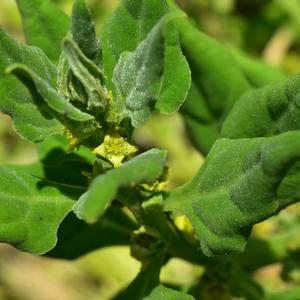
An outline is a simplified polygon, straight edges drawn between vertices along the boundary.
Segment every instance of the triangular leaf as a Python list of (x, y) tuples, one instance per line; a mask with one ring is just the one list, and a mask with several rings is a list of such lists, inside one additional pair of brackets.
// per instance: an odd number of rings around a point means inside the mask
[(205, 254), (209, 256), (216, 254), (226, 254), (243, 251), (253, 225), (277, 213), (279, 209), (298, 200), (297, 196), (291, 193), (289, 198), (283, 198), (279, 191), (280, 184), (293, 164), (300, 160), (300, 131), (295, 131), (268, 138), (244, 139), (233, 140), (223, 139), (217, 141), (199, 172), (191, 182), (171, 192), (169, 197), (165, 201), (165, 210), (178, 210), (186, 214), (190, 219), (201, 241), (201, 247)]

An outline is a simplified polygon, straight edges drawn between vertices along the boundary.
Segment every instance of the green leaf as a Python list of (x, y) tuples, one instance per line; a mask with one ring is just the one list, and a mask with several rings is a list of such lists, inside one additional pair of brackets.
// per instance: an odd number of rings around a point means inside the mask
[(71, 210), (75, 199), (82, 193), (82, 189), (45, 180), (11, 168), (1, 167), (0, 172), (0, 242), (10, 243), (21, 250), (38, 254), (42, 254), (48, 251), (54, 247), (57, 240), (56, 233), (60, 223)]
[(104, 247), (120, 245), (128, 245), (130, 241), (130, 235), (132, 231), (137, 229), (136, 224), (126, 215), (119, 209), (110, 208), (101, 219), (102, 220), (92, 225), (90, 225), (80, 220), (72, 213), (68, 215), (60, 225), (58, 233), (58, 242), (54, 249), (47, 253), (47, 256), (66, 259), (75, 259), (90, 252)]
[(4, 71), (7, 66), (13, 63), (21, 63), (29, 67), (42, 78), (50, 83), (54, 86), (56, 81), (56, 67), (51, 63), (40, 49), (33, 47), (29, 47), (20, 43), (15, 40), (2, 30), (0, 28), (0, 110), (13, 118), (13, 124), (16, 131), (25, 138), (34, 142), (38, 142), (49, 136), (54, 134), (61, 130), (61, 126), (57, 120), (50, 114), (48, 109), (44, 106), (37, 107), (35, 99), (28, 91), (17, 79), (12, 76), (5, 76)]
[[(140, 107), (145, 106), (144, 112), (140, 112), (140, 116), (134, 124), (143, 123), (149, 117), (151, 108), (167, 114), (177, 111), (185, 99), (190, 85), (190, 73), (188, 65), (185, 58), (182, 54), (179, 43), (177, 30), (173, 21), (166, 24), (159, 20), (169, 11), (165, 0), (145, 1), (129, 0), (131, 1), (122, 1), (120, 7), (106, 24), (103, 31), (102, 38), (104, 70), (108, 77), (107, 83), (108, 89), (115, 90), (115, 88), (111, 81), (114, 74), (114, 83), (119, 84), (119, 92), (124, 93), (127, 98), (127, 103), (131, 111), (133, 106), (137, 106), (137, 110), (141, 110)], [(136, 87), (141, 97), (140, 89), (147, 84), (151, 83), (151, 88), (147, 89), (148, 98), (145, 101), (146, 96), (145, 94), (138, 104), (135, 96), (135, 100), (130, 100), (127, 94), (129, 92), (130, 86), (134, 86), (134, 80), (138, 80)], [(126, 82), (121, 86), (117, 78), (121, 79), (121, 75)], [(143, 66), (147, 66), (151, 70), (148, 74), (143, 70)], [(130, 68), (139, 73), (130, 75)], [(115, 70), (118, 61), (118, 70)], [(135, 51), (130, 54), (126, 52)], [(119, 74), (121, 70), (123, 75)], [(142, 80), (145, 75), (146, 79)], [(160, 22), (160, 26), (156, 24)]]
[(64, 184), (80, 186), (86, 188), (88, 184), (88, 178), (82, 174), (84, 172), (89, 173), (93, 173), (93, 163), (96, 158), (89, 149), (85, 149), (83, 148), (75, 150), (70, 153), (67, 152), (68, 144), (63, 136), (53, 136), (39, 144), (40, 162), (34, 163), (30, 165), (22, 165), (14, 166), (14, 169), (16, 169), (25, 171), (31, 175)]
[(73, 39), (85, 55), (88, 58), (97, 62), (99, 61), (100, 49), (99, 42), (96, 36), (95, 27), (89, 10), (86, 4), (85, 0), (75, 0), (72, 11), (71, 24), (71, 33)]
[(87, 192), (81, 196), (79, 200), (74, 207), (74, 211), (78, 218), (83, 219), (90, 223), (96, 222), (104, 212), (117, 195), (119, 188), (146, 182), (152, 182), (160, 176), (163, 170), (166, 156), (166, 151), (156, 149), (152, 149), (136, 157), (125, 163), (119, 168), (109, 171), (105, 174), (97, 176), (92, 182)]
[(211, 113), (217, 117), (221, 116), (229, 110), (240, 95), (251, 88), (246, 78), (238, 65), (234, 60), (232, 56), (223, 45), (201, 32), (186, 18), (179, 18), (175, 20), (177, 22), (182, 46), (191, 68), (193, 78), (197, 86), (206, 99), (207, 106)]
[(218, 122), (211, 113), (208, 109), (206, 102), (203, 96), (194, 81), (192, 81), (192, 84), (188, 94), (187, 98), (180, 111), (183, 116), (185, 123), (188, 135), (191, 140), (197, 149), (199, 149), (202, 154), (207, 154), (215, 141), (219, 136), (219, 127)]
[(274, 83), (265, 87), (251, 91), (240, 98), (234, 106), (224, 122), (222, 130), (222, 136), (230, 138), (237, 138), (271, 136), (291, 130), (299, 130), (300, 119), (299, 96), (300, 91), (299, 87), (300, 83), (300, 74), (298, 74), (286, 80)]
[(290, 189), (288, 197), (280, 193), (280, 185), (293, 165), (299, 161), (300, 155), (300, 131), (294, 131), (268, 138), (238, 139), (237, 140), (221, 139), (216, 142), (202, 167), (192, 181), (181, 187), (170, 192), (170, 196), (165, 199), (165, 210), (172, 210), (184, 212), (191, 221), (200, 239), (203, 252), (209, 256), (217, 254), (227, 254), (243, 251), (253, 225), (277, 213), (279, 209), (287, 205), (298, 201), (298, 197)]
[[(53, 160), (49, 163), (54, 164), (57, 164), (69, 155), (74, 154), (81, 158), (80, 159), (85, 161), (91, 165), (96, 161), (96, 157), (89, 148), (82, 146), (79, 148), (74, 149), (71, 153), (68, 153), (69, 144), (65, 136), (60, 134), (58, 134), (50, 137), (38, 144), (39, 155), (40, 161), (46, 160), (49, 156), (53, 157)], [(50, 154), (55, 150), (59, 150), (61, 153), (61, 155), (55, 156)]]
[(7, 72), (15, 75), (31, 89), (33, 84), (39, 97), (45, 101), (49, 108), (59, 121), (69, 129), (76, 137), (80, 138), (85, 139), (92, 135), (95, 131), (97, 129), (97, 125), (93, 116), (87, 113), (81, 111), (74, 106), (61, 96), (59, 94), (55, 89), (50, 86), (48, 82), (44, 80), (37, 74), (25, 65), (19, 64), (15, 64), (7, 67)]
[(96, 115), (105, 111), (108, 104), (108, 97), (106, 88), (101, 85), (104, 84), (104, 75), (102, 71), (94, 62), (87, 58), (77, 45), (71, 39), (65, 39), (63, 43), (63, 54), (62, 59), (60, 62), (60, 66), (62, 66), (62, 72), (60, 72), (60, 76), (58, 84), (58, 88), (66, 98), (72, 101), (77, 100), (87, 108), (87, 110)]
[[(120, 292), (113, 300), (133, 299), (137, 300), (141, 300), (150, 293), (153, 288), (159, 284), (159, 279), (161, 267), (163, 266), (165, 258), (165, 248), (161, 247), (157, 252), (153, 254), (149, 261), (143, 266), (142, 266), (141, 270), (137, 276), (125, 290)], [(160, 299), (159, 297), (155, 299)]]
[(237, 48), (230, 46), (226, 48), (232, 55), (234, 59), (238, 64), (247, 78), (251, 85), (256, 88), (262, 87), (269, 84), (285, 79), (285, 75), (278, 69), (273, 66), (269, 65), (261, 60), (253, 58), (247, 55), (243, 52)]
[(153, 290), (149, 296), (144, 298), (144, 300), (155, 300), (159, 299), (168, 300), (192, 300), (195, 298), (190, 295), (171, 289), (166, 287), (162, 285), (160, 285), (153, 289)]
[[(186, 125), (188, 133), (195, 145), (203, 154), (207, 154), (214, 142), (219, 136), (222, 123), (224, 119), (236, 101), (246, 92), (252, 89), (284, 78), (284, 76), (276, 69), (246, 56), (242, 54), (237, 50), (225, 46), (201, 32), (195, 27), (189, 19), (180, 18), (176, 20), (184, 53), (186, 56), (192, 72), (193, 83), (186, 100), (181, 109)], [(172, 5), (173, 10), (178, 11), (178, 7)]]
[(151, 1), (143, 0), (122, 0), (119, 7), (105, 24), (101, 34), (101, 38), (103, 55), (103, 62), (105, 73), (107, 76), (107, 85), (110, 90), (114, 90), (114, 85), (112, 84), (112, 80), (115, 67), (122, 53), (126, 51), (134, 51), (140, 42), (143, 41), (151, 30), (161, 18), (169, 11), (165, 0), (155, 0)]
[(42, 49), (53, 62), (57, 63), (60, 55), (62, 39), (66, 36), (69, 28), (69, 18), (49, 0), (16, 0), (22, 18), (23, 26), (27, 42), (30, 45), (37, 46)]
[[(222, 135), (231, 139), (242, 138), (249, 138), (273, 136), (285, 132), (299, 130), (300, 126), (299, 90), (300, 78), (299, 74), (285, 80), (277, 82), (262, 88), (251, 91), (239, 99), (224, 122), (222, 130)], [(286, 176), (283, 180), (278, 189), (278, 194), (282, 199), (287, 199), (287, 203), (282, 202), (282, 206), (289, 204), (289, 198), (300, 197), (300, 163), (298, 162), (287, 172)]]

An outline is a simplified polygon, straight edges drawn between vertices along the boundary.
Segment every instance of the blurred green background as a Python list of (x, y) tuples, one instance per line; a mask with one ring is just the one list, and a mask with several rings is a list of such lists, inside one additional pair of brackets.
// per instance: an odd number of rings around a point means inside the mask
[[(70, 262), (44, 258), (22, 253), (6, 245), (0, 245), (0, 300), (51, 300), (110, 299), (116, 292), (125, 287), (136, 275), (140, 266), (138, 262), (130, 257), (129, 249), (125, 247), (108, 248), (89, 254), (78, 260)], [(295, 74), (300, 68), (300, 0), (178, 0), (179, 4), (194, 20), (200, 29), (222, 42), (234, 45), (249, 54), (281, 68), (288, 74)], [(193, 148), (186, 138), (184, 124), (178, 114), (167, 117), (155, 115), (147, 125), (135, 133), (135, 138), (138, 144), (148, 147), (157, 146), (169, 150), (169, 164), (171, 168), (171, 185), (179, 185), (191, 178), (201, 164), (203, 159)], [(37, 151), (35, 146), (19, 138), (13, 131), (9, 117), (0, 114), (0, 164), (9, 163), (27, 163), (37, 160)], [(290, 287), (300, 285), (300, 263), (290, 261), (283, 264), (275, 264), (259, 270), (254, 275), (268, 290), (283, 290)], [(178, 259), (172, 259), (163, 270), (161, 277), (163, 282), (188, 287), (197, 281), (203, 273), (203, 269), (184, 262)], [(279, 216), (256, 226), (253, 234), (262, 238), (280, 234), (284, 230), (289, 230), (300, 220), (300, 210), (298, 205), (285, 211)], [(0, 26), (22, 41), (24, 40), (21, 27), (21, 23), (14, 0), (0, 0)], [(102, 24), (117, 5), (119, 0), (88, 0), (97, 28), (99, 32)], [(65, 12), (70, 13), (72, 0), (54, 0)], [(207, 299), (218, 299), (213, 297), (207, 296)]]

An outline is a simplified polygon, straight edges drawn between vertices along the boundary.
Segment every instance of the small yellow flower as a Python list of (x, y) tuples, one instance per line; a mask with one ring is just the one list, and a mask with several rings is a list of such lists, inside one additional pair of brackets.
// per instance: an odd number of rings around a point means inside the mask
[(113, 165), (115, 169), (121, 166), (123, 161), (125, 157), (138, 151), (137, 147), (129, 143), (122, 137), (117, 134), (110, 135), (110, 134), (105, 136), (103, 143), (101, 145), (94, 149), (93, 153), (103, 157), (110, 161)]
[(155, 192), (159, 192), (163, 191), (168, 187), (169, 183), (168, 179), (169, 177), (169, 168), (167, 167), (165, 167), (163, 174), (155, 181), (151, 183), (142, 183), (141, 185), (146, 191)]
[(73, 134), (69, 129), (65, 128), (63, 128), (63, 133), (68, 141), (69, 142), (69, 146), (67, 150), (67, 152), (69, 152), (73, 151), (76, 147), (80, 145), (81, 139), (80, 139)]

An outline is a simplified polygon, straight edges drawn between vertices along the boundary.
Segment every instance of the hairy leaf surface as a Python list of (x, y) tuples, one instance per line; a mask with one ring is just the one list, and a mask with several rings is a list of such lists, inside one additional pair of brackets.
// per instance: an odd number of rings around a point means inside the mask
[[(103, 56), (104, 70), (108, 77), (107, 85), (113, 91), (115, 88), (110, 80), (113, 76), (115, 67), (120, 58), (119, 66), (119, 70), (124, 68), (125, 61), (131, 68), (135, 72), (140, 71), (139, 80), (136, 75), (131, 77), (123, 78), (128, 82), (125, 84), (137, 85), (134, 80), (138, 79), (141, 83), (141, 77), (145, 76), (149, 78), (155, 72), (157, 77), (160, 77), (160, 83), (156, 82), (156, 88), (154, 97), (151, 106), (159, 111), (163, 113), (171, 113), (178, 110), (185, 99), (190, 85), (190, 73), (188, 65), (185, 58), (182, 54), (179, 44), (177, 30), (174, 22), (170, 22), (166, 28), (154, 29), (156, 23), (169, 11), (165, 0), (145, 1), (129, 0), (131, 1), (122, 1), (120, 7), (107, 23), (102, 34)], [(135, 101), (131, 100), (132, 104), (138, 107), (145, 105), (145, 100), (141, 99), (139, 102), (135, 96)], [(135, 54), (124, 54), (120, 57), (122, 53), (135, 50)], [(151, 67), (147, 74), (147, 69), (141, 69), (144, 66)], [(145, 110), (149, 110), (149, 103), (146, 103)], [(137, 59), (135, 67), (132, 63), (133, 59)], [(145, 77), (144, 86), (148, 80)], [(152, 64), (148, 64), (151, 58)], [(143, 114), (149, 115), (149, 111)], [(128, 65), (127, 70), (129, 74), (129, 66)], [(149, 91), (147, 91), (149, 99)]]
[(66, 215), (71, 211), (75, 199), (82, 193), (82, 189), (45, 180), (14, 169), (11, 167), (1, 167), (0, 170), (0, 230), (0, 242), (10, 243), (21, 250), (38, 254), (42, 254), (48, 251), (55, 246), (57, 240), (56, 233), (59, 225)]
[(15, 64), (8, 67), (7, 71), (14, 74), (31, 89), (32, 85), (33, 85), (41, 99), (45, 101), (51, 111), (61, 123), (69, 129), (73, 133), (78, 137), (83, 139), (88, 137), (97, 129), (97, 125), (95, 120), (93, 116), (87, 113), (81, 111), (74, 106), (60, 95), (56, 90), (57, 89), (52, 88), (48, 82), (44, 80), (37, 74), (25, 65), (19, 64)]
[(39, 105), (39, 108), (34, 98), (28, 91), (25, 86), (12, 76), (6, 76), (4, 73), (5, 69), (12, 63), (21, 63), (29, 67), (43, 79), (53, 86), (55, 85), (56, 77), (56, 70), (54, 66), (40, 49), (24, 45), (18, 42), (2, 30), (0, 28), (0, 110), (13, 118), (14, 127), (19, 134), (25, 138), (34, 142), (38, 142), (60, 130), (61, 126), (45, 105)]
[(290, 193), (281, 193), (280, 186), (290, 168), (300, 159), (300, 131), (294, 131), (268, 138), (239, 139), (235, 140), (223, 139), (217, 141), (208, 156), (203, 166), (191, 182), (171, 192), (165, 203), (166, 210), (178, 210), (186, 214), (192, 222), (201, 242), (201, 247), (205, 254), (210, 256), (216, 254), (226, 254), (243, 251), (253, 225), (277, 213), (279, 209), (298, 200), (297, 195), (292, 193), (292, 189), (287, 189)]
[(100, 49), (99, 42), (96, 36), (95, 27), (90, 13), (86, 5), (85, 0), (75, 0), (73, 7), (71, 21), (71, 29), (72, 37), (78, 46), (82, 51), (88, 59), (94, 60), (98, 63), (100, 53)]
[(62, 39), (66, 36), (69, 28), (69, 18), (57, 7), (49, 0), (16, 0), (20, 12), (22, 17), (23, 26), (27, 42), (30, 45), (37, 46), (44, 51), (53, 62), (57, 63), (60, 55)]
[(223, 124), (222, 135), (229, 138), (235, 138), (272, 136), (281, 133), (292, 130), (298, 130), (300, 125), (300, 101), (299, 99), (300, 73), (288, 79), (274, 83), (265, 87), (251, 91), (240, 98), (234, 106)]
[[(186, 100), (181, 109), (187, 128), (189, 134), (195, 145), (203, 154), (207, 154), (214, 142), (219, 137), (222, 124), (224, 119), (236, 101), (246, 92), (255, 87), (259, 87), (264, 85), (284, 78), (284, 75), (276, 69), (267, 65), (249, 58), (233, 48), (229, 48), (203, 33), (198, 30), (188, 19), (181, 18), (176, 20), (184, 53), (186, 56), (192, 72), (193, 83)], [(178, 11), (178, 7), (172, 6), (175, 11)]]
[(125, 163), (119, 168), (109, 171), (105, 174), (97, 176), (92, 182), (87, 192), (80, 197), (74, 208), (74, 212), (79, 218), (91, 223), (96, 222), (99, 217), (104, 213), (107, 208), (117, 195), (119, 188), (146, 182), (152, 182), (160, 176), (163, 170), (166, 156), (166, 152), (158, 149), (152, 149), (136, 157)]

